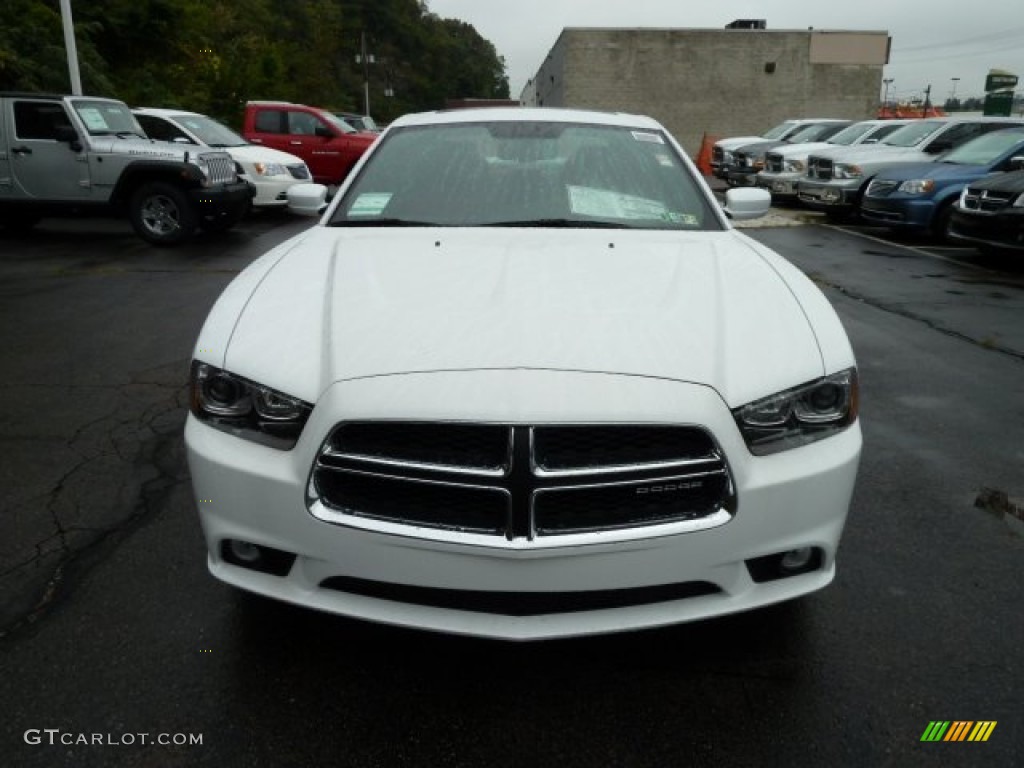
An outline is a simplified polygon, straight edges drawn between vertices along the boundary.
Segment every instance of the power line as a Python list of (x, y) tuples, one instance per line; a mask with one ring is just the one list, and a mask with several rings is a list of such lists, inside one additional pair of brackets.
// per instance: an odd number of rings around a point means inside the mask
[(985, 42), (995, 40), (1016, 38), (1016, 43), (1014, 47), (1020, 47), (1019, 37), (1024, 33), (1024, 27), (1012, 30), (1005, 30), (969, 38), (962, 38), (942, 43), (931, 43), (917, 46), (901, 47), (894, 48), (892, 52), (912, 52), (922, 50), (931, 50), (937, 48), (941, 48), (958, 47), (964, 45), (969, 45), (979, 42)]

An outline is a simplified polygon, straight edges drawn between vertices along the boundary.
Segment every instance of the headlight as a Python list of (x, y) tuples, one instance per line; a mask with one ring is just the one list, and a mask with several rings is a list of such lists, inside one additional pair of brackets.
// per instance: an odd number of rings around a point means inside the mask
[(263, 176), (270, 176), (289, 175), (287, 170), (283, 164), (275, 163), (268, 163), (256, 162), (253, 167), (257, 174)]
[(935, 182), (930, 179), (917, 179), (913, 180), (908, 180), (901, 183), (898, 188), (899, 192), (915, 195), (930, 193), (935, 188)]
[(833, 167), (833, 177), (840, 179), (854, 179), (862, 176), (862, 169), (857, 165), (837, 163)]
[(213, 427), (245, 439), (283, 450), (290, 450), (297, 441), (312, 409), (311, 405), (272, 389), (265, 387), (199, 361), (193, 361), (191, 373), (191, 411), (199, 419)]
[(805, 164), (801, 161), (797, 160), (785, 160), (783, 166), (784, 170), (788, 172), (803, 172), (805, 168)]
[(733, 415), (751, 453), (760, 456), (795, 448), (833, 435), (855, 422), (858, 410), (858, 386), (856, 369), (852, 368), (795, 388), (767, 397), (734, 410)]

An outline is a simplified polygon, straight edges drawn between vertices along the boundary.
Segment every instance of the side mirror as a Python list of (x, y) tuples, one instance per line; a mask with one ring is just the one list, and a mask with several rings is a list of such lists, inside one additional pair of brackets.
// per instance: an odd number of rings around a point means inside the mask
[(1014, 156), (1009, 159), (1008, 164), (1008, 169), (1011, 171), (1015, 171), (1024, 170), (1024, 156)]
[(314, 130), (314, 135), (325, 138), (333, 138), (334, 134), (328, 127), (318, 122)]
[(55, 139), (59, 142), (68, 144), (70, 149), (76, 152), (81, 151), (82, 147), (77, 133), (73, 127), (69, 125), (60, 125), (55, 128), (54, 133)]
[(327, 187), (319, 184), (301, 183), (290, 186), (287, 191), (287, 206), (289, 211), (298, 215), (313, 217), (321, 215), (326, 208)]
[(723, 210), (730, 219), (737, 221), (749, 220), (761, 217), (767, 213), (771, 204), (771, 194), (767, 190), (758, 188), (735, 188), (726, 191)]

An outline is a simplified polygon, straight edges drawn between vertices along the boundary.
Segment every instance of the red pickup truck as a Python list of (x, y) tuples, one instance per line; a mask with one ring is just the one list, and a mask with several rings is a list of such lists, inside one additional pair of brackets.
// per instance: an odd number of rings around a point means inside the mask
[(375, 141), (379, 134), (357, 131), (330, 112), (314, 107), (279, 101), (250, 101), (246, 105), (242, 134), (247, 141), (291, 153), (302, 158), (310, 169), (315, 182), (328, 185), (340, 184), (360, 157)]

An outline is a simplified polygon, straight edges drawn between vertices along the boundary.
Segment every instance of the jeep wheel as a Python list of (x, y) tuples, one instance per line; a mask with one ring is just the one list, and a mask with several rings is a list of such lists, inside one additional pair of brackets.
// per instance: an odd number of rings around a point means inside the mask
[(192, 206), (185, 193), (174, 185), (162, 182), (150, 182), (143, 185), (132, 195), (129, 214), (132, 226), (140, 237), (153, 245), (162, 246), (176, 245), (192, 237), (197, 227), (197, 218)]

